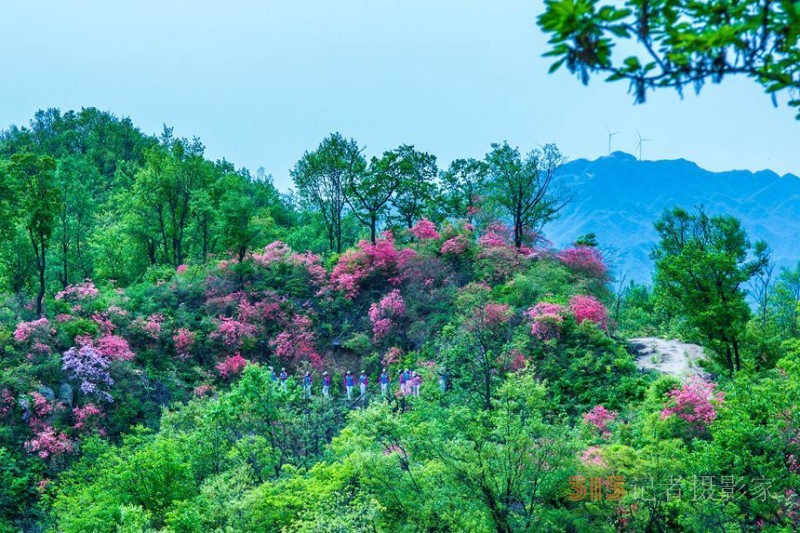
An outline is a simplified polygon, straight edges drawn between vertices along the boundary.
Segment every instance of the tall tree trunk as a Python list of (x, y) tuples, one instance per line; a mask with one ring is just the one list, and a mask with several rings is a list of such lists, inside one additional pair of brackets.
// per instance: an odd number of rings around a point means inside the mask
[(377, 214), (370, 214), (370, 238), (372, 245), (376, 244), (377, 222)]

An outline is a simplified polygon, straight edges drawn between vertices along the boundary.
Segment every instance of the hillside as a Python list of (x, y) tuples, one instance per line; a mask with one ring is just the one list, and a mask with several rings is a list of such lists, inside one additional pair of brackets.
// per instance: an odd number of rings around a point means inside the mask
[[(762, 269), (743, 259), (753, 250), (734, 217), (723, 217), (676, 247), (668, 229), (674, 221), (696, 228), (702, 217), (681, 212), (664, 215), (659, 245), (659, 287), (632, 286), (615, 296), (602, 252), (591, 242), (552, 247), (535, 230), (560, 201), (557, 192), (539, 188), (540, 155), (557, 167), (562, 156), (554, 144), (531, 156), (505, 143), (495, 144), (483, 160), (458, 160), (441, 174), (435, 156), (405, 144), (367, 162), (357, 141), (332, 133), (292, 169), (297, 195), (279, 194), (268, 176), (207, 158), (200, 140), (145, 135), (128, 120), (93, 109), (68, 112), (40, 111), (26, 128), (10, 127), (0, 140), (0, 533), (132, 533), (225, 532), (624, 531), (790, 530), (800, 528), (800, 327), (800, 269), (780, 274), (758, 314), (745, 304), (744, 282)], [(575, 161), (565, 167), (577, 198), (573, 208), (597, 204), (636, 206), (627, 184), (596, 186), (591, 165), (639, 165), (620, 155), (598, 163)], [(640, 362), (625, 336), (665, 345), (663, 362)], [(652, 339), (677, 337), (702, 345), (703, 353), (687, 376), (675, 342)], [(738, 478), (738, 486), (705, 486), (706, 500), (678, 498), (712, 475)], [(626, 241), (599, 226), (599, 242), (625, 251)], [(514, 198), (524, 203), (539, 199), (533, 218), (514, 210)], [(771, 198), (777, 194), (762, 189), (750, 197)], [(567, 212), (564, 224), (581, 217)]]
[(546, 227), (547, 236), (556, 244), (563, 245), (586, 233), (595, 232), (602, 244), (615, 248), (615, 269), (619, 274), (630, 268), (629, 278), (643, 283), (650, 280), (653, 268), (649, 253), (658, 240), (653, 224), (666, 208), (704, 206), (710, 214), (729, 214), (739, 219), (752, 240), (765, 240), (773, 250), (772, 257), (778, 266), (793, 266), (800, 258), (800, 178), (793, 175), (780, 176), (770, 171), (753, 172), (745, 171), (710, 172), (687, 160), (639, 161), (632, 155), (620, 151), (593, 161), (579, 159), (568, 163), (560, 169), (560, 183), (571, 191), (574, 196), (559, 218)]

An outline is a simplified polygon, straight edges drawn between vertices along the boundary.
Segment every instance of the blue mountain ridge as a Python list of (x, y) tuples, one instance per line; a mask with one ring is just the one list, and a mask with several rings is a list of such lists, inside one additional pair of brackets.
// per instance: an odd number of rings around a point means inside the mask
[(654, 266), (648, 255), (659, 239), (652, 225), (665, 210), (678, 206), (689, 210), (702, 205), (709, 214), (729, 214), (740, 219), (751, 240), (765, 239), (772, 251), (771, 256), (778, 266), (792, 266), (800, 260), (800, 177), (790, 174), (781, 176), (769, 170), (755, 172), (739, 170), (712, 173), (685, 159), (649, 161), (639, 161), (633, 155), (622, 152), (616, 152), (592, 161), (583, 159), (567, 162), (559, 171), (554, 185), (568, 190), (572, 198), (559, 217), (545, 227), (546, 236), (557, 246), (565, 246), (586, 233), (594, 232), (618, 279), (626, 271), (627, 278), (646, 283), (650, 282)]

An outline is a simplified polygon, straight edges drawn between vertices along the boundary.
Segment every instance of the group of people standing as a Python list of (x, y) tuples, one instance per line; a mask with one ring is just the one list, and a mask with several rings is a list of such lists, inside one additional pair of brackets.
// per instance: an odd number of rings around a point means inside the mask
[[(404, 396), (419, 396), (423, 379), (419, 373), (407, 369), (398, 371), (399, 392)], [(356, 385), (358, 385), (360, 396), (364, 396), (368, 391), (369, 377), (363, 370), (357, 377), (348, 370), (344, 377), (344, 385), (347, 399), (352, 401)], [(272, 366), (269, 366), (270, 377), (273, 382), (278, 382), (283, 390), (287, 389), (289, 376), (284, 367), (277, 374)], [(381, 396), (389, 397), (391, 390), (391, 379), (387, 370), (383, 369), (379, 377)], [(314, 379), (311, 373), (307, 371), (302, 377), (303, 397), (312, 398), (312, 388)], [(330, 375), (327, 371), (322, 373), (322, 396), (330, 399), (332, 380)], [(446, 375), (440, 371), (439, 378), (439, 384), (443, 393), (446, 389)]]

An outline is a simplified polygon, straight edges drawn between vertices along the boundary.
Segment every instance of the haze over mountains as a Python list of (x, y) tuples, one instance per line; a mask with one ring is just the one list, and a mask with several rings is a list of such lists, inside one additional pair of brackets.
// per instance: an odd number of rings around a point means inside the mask
[(709, 214), (730, 214), (740, 219), (752, 241), (764, 238), (773, 251), (771, 256), (778, 266), (793, 266), (800, 258), (800, 178), (791, 174), (781, 176), (769, 170), (756, 172), (744, 171), (710, 172), (687, 160), (638, 161), (634, 156), (623, 152), (616, 152), (594, 161), (579, 159), (565, 164), (560, 171), (559, 185), (569, 188), (574, 196), (559, 218), (545, 228), (546, 236), (557, 245), (563, 245), (586, 233), (594, 232), (612, 260), (617, 277), (627, 270), (628, 278), (641, 282), (649, 282), (654, 268), (648, 254), (658, 239), (653, 224), (665, 209), (678, 205), (687, 209), (703, 205)]

